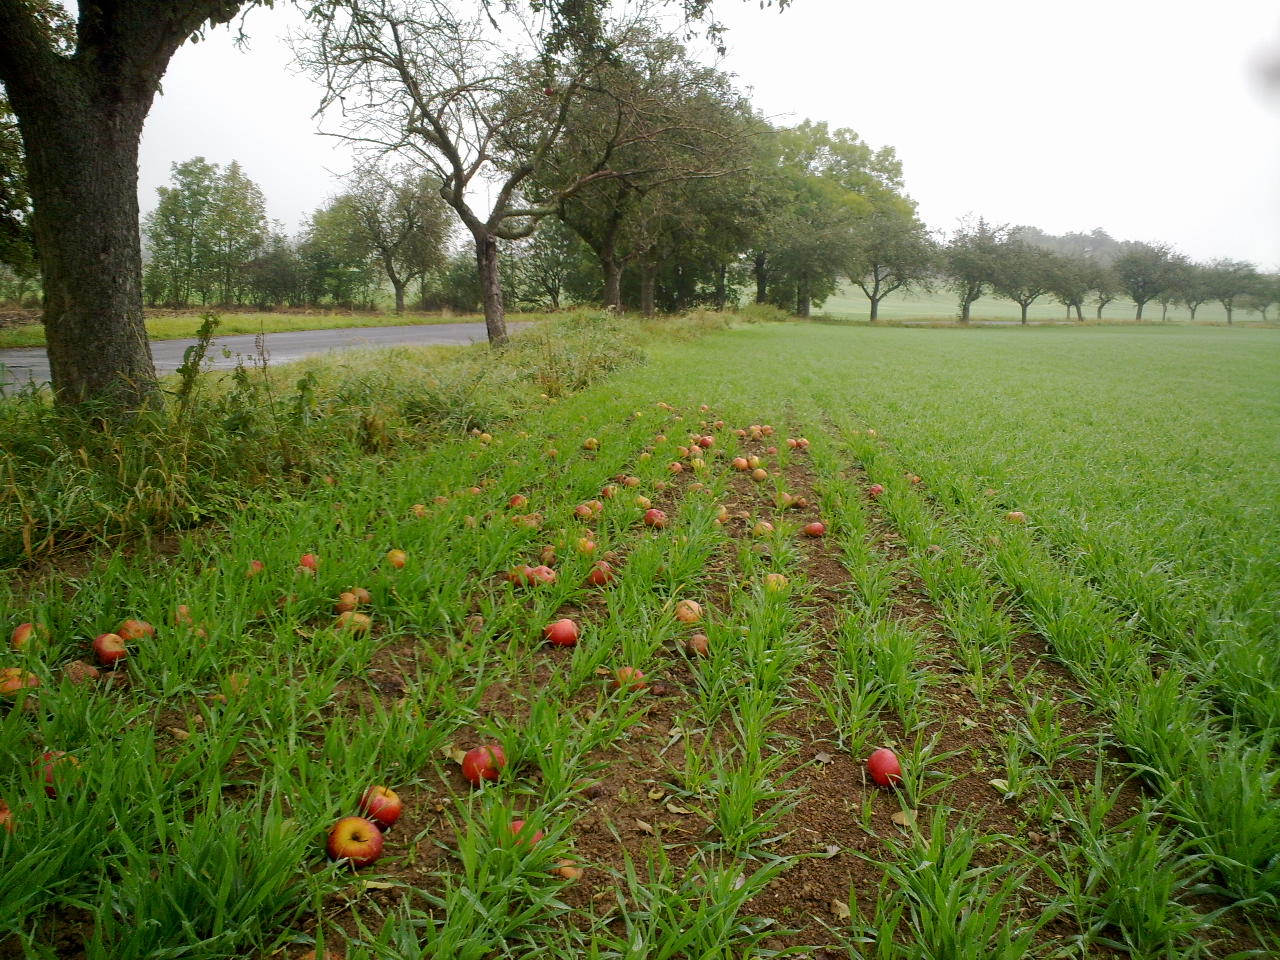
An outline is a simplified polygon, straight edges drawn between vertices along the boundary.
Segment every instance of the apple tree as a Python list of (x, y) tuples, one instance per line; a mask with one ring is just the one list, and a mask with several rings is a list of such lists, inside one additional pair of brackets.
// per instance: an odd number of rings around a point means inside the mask
[(870, 302), (869, 320), (874, 323), (878, 318), (879, 305), (885, 297), (897, 291), (927, 285), (933, 274), (937, 256), (937, 249), (925, 226), (906, 204), (882, 204), (858, 221), (853, 233), (849, 259), (845, 266), (846, 275), (864, 294)]
[(993, 225), (980, 217), (976, 222), (971, 220), (962, 221), (943, 252), (943, 270), (946, 282), (959, 298), (959, 319), (961, 323), (969, 323), (972, 304), (988, 292), (996, 279), (1002, 244), (1008, 235), (1008, 228), (1002, 225)]
[(1226, 259), (1219, 259), (1210, 263), (1206, 270), (1205, 282), (1211, 298), (1221, 303), (1226, 312), (1228, 325), (1232, 325), (1234, 308), (1238, 299), (1248, 296), (1257, 284), (1258, 274), (1257, 268), (1250, 262)]
[(1112, 266), (1120, 288), (1136, 305), (1135, 319), (1141, 321), (1145, 305), (1176, 284), (1179, 269), (1184, 259), (1166, 244), (1131, 241), (1122, 245), (1123, 252), (1117, 257)]

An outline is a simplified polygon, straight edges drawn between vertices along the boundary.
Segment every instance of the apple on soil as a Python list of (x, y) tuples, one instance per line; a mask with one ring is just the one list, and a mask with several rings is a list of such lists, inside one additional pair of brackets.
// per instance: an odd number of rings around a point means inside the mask
[(113, 666), (120, 660), (127, 656), (127, 649), (125, 639), (120, 635), (113, 633), (105, 633), (96, 637), (93, 643), (93, 648), (100, 664), (104, 666)]
[(867, 490), (869, 496), (873, 497), (880, 497), (884, 492), (884, 486), (878, 483), (876, 483), (869, 486)]
[(813, 537), (822, 537), (826, 531), (825, 525), (820, 522), (813, 522), (806, 525), (803, 530), (806, 536)]
[(506, 764), (505, 752), (500, 744), (489, 744), (473, 748), (464, 755), (461, 766), (464, 778), (474, 785), (479, 785), (483, 780), (496, 781)]
[(789, 586), (789, 580), (784, 574), (774, 572), (765, 575), (764, 580), (764, 589), (774, 592), (782, 591)]
[(868, 772), (873, 782), (881, 786), (893, 785), (902, 782), (902, 773), (900, 763), (894, 752), (887, 748), (879, 748), (870, 755), (867, 762)]
[(704, 634), (698, 633), (691, 636), (686, 644), (686, 650), (692, 655), (700, 657), (706, 657), (709, 653), (709, 638)]
[(683, 623), (693, 623), (698, 621), (702, 615), (702, 608), (697, 602), (693, 600), (684, 599), (677, 602), (675, 609), (675, 615), (676, 619)]
[(611, 582), (614, 576), (614, 572), (611, 564), (605, 560), (599, 560), (594, 563), (588, 575), (588, 582), (594, 586), (604, 586)]
[(646, 686), (644, 673), (636, 667), (624, 666), (614, 671), (612, 686), (616, 689), (643, 690)]
[(360, 800), (359, 812), (384, 831), (390, 829), (403, 813), (403, 803), (397, 794), (388, 787), (377, 785), (367, 788)]
[(563, 618), (546, 626), (543, 631), (545, 639), (554, 646), (572, 646), (576, 644), (580, 635), (579, 627), (573, 619)]
[(667, 516), (663, 511), (656, 508), (651, 508), (646, 510), (643, 516), (643, 522), (648, 526), (661, 529), (667, 527)]
[(384, 844), (383, 834), (373, 822), (362, 817), (350, 816), (336, 821), (328, 836), (327, 851), (332, 860), (348, 860), (353, 867), (360, 868), (371, 865), (378, 860), (382, 853)]

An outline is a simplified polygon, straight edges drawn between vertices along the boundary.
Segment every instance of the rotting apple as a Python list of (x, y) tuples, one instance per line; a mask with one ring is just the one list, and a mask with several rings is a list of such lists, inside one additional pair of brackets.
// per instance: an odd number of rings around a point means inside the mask
[(312, 553), (305, 553), (300, 558), (298, 566), (300, 571), (315, 574), (318, 570), (318, 566), (319, 560), (318, 556)]
[(544, 638), (551, 644), (557, 646), (572, 646), (576, 644), (580, 635), (580, 630), (578, 624), (570, 618), (563, 618), (546, 626), (543, 632)]
[(407, 564), (407, 556), (406, 552), (400, 549), (390, 549), (386, 555), (386, 560), (389, 565), (397, 569), (401, 569)]
[(350, 592), (342, 592), (335, 603), (334, 608), (335, 614), (341, 614), (356, 610), (359, 604), (354, 593)]
[(14, 820), (12, 812), (8, 804), (2, 799), (0, 799), (0, 825), (6, 832), (11, 833), (14, 831)]
[(765, 589), (772, 592), (779, 592), (789, 587), (789, 580), (785, 575), (776, 572), (772, 572), (765, 575), (763, 582)]
[(1026, 524), (1026, 514), (1021, 511), (1010, 511), (1006, 514), (1006, 518), (1009, 522), (1017, 524)]
[(879, 748), (872, 753), (867, 761), (867, 771), (874, 783), (881, 786), (889, 786), (902, 782), (902, 770), (896, 754), (888, 748)]
[(390, 829), (400, 817), (403, 811), (403, 802), (395, 792), (386, 786), (376, 785), (367, 788), (360, 799), (359, 812), (384, 831)]
[(366, 588), (360, 587), (352, 587), (349, 592), (354, 596), (358, 605), (365, 606), (369, 605), (372, 601), (372, 597), (370, 593)]
[(698, 633), (691, 636), (688, 640), (685, 645), (686, 650), (692, 655), (700, 657), (706, 657), (709, 653), (709, 639), (706, 634)]
[(7, 697), (15, 697), (22, 691), (37, 688), (40, 684), (39, 678), (35, 674), (23, 669), (14, 667), (0, 669), (0, 696)]
[(803, 527), (803, 531), (806, 536), (816, 538), (824, 536), (826, 529), (823, 523), (815, 521), (808, 524)]
[(367, 634), (371, 627), (372, 621), (368, 615), (353, 611), (347, 611), (339, 614), (335, 621), (335, 628), (342, 631), (348, 631), (353, 634)]
[(515, 493), (508, 500), (508, 507), (516, 509), (521, 509), (527, 505), (529, 499), (524, 495), (519, 493)]
[(265, 569), (265, 564), (258, 560), (251, 560), (248, 565), (245, 575), (246, 579), (252, 578)]
[(125, 639), (116, 633), (103, 633), (96, 637), (92, 645), (99, 662), (102, 666), (109, 667), (113, 666), (119, 661), (127, 656), (127, 647)]
[(327, 849), (329, 857), (334, 860), (347, 860), (354, 868), (363, 868), (376, 862), (382, 854), (384, 843), (384, 836), (375, 823), (362, 817), (348, 816), (337, 821), (328, 834)]
[(752, 527), (752, 534), (757, 537), (763, 537), (773, 533), (775, 529), (771, 522), (764, 520), (760, 520)]
[(25, 649), (33, 643), (47, 641), (49, 637), (49, 631), (42, 623), (26, 622), (18, 625), (11, 634), (10, 644), (13, 649), (20, 651)]
[(866, 489), (869, 496), (876, 498), (883, 494), (885, 489), (883, 485), (878, 483), (873, 483)]
[(135, 642), (154, 637), (156, 631), (154, 626), (146, 621), (134, 619), (125, 619), (114, 632), (127, 642)]
[(461, 765), (462, 774), (472, 785), (480, 785), (483, 780), (496, 781), (506, 764), (505, 752), (500, 744), (489, 744), (473, 748), (465, 753)]
[(100, 678), (100, 673), (97, 668), (82, 660), (73, 660), (64, 664), (62, 668), (62, 675), (66, 680), (74, 685), (81, 685), (96, 681)]
[(589, 437), (583, 441), (582, 448), (588, 451), (594, 451), (599, 449), (600, 441), (594, 437)]
[(701, 619), (702, 611), (700, 604), (696, 601), (688, 599), (682, 599), (676, 603), (674, 611), (676, 619), (683, 623), (694, 623)]
[(736, 457), (731, 460), (731, 465), (736, 471), (744, 472), (749, 469), (749, 464), (746, 458), (742, 457)]
[(411, 506), (410, 511), (415, 518), (420, 519), (424, 519), (428, 513), (427, 507), (421, 503), (416, 503)]

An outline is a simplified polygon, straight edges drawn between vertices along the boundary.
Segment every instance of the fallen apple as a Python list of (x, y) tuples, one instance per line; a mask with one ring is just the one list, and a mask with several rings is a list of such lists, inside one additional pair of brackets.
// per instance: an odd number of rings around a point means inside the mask
[(12, 833), (14, 829), (14, 820), (12, 812), (8, 804), (2, 799), (0, 799), (0, 825), (7, 833)]
[(17, 667), (0, 669), (0, 696), (9, 697), (16, 697), (21, 691), (38, 687), (40, 683), (39, 678), (33, 673)]
[(365, 606), (369, 605), (373, 601), (370, 592), (366, 589), (362, 587), (353, 587), (349, 591), (355, 598), (358, 605)]
[(704, 657), (709, 654), (709, 638), (704, 634), (698, 633), (691, 636), (686, 643), (686, 650), (691, 654), (695, 656)]
[(410, 511), (415, 518), (422, 519), (426, 517), (428, 512), (425, 504), (420, 503), (416, 503), (411, 506)]
[(773, 525), (767, 521), (761, 520), (756, 523), (752, 529), (753, 536), (762, 537), (773, 533), (775, 529)]
[(52, 799), (58, 796), (58, 782), (66, 780), (70, 775), (68, 768), (79, 767), (79, 761), (75, 756), (62, 751), (44, 751), (34, 764), (41, 765), (41, 775), (44, 782), (44, 789), (47, 796)]
[(648, 526), (658, 528), (665, 528), (668, 522), (666, 514), (662, 510), (654, 508), (647, 509), (643, 516), (643, 522)]
[(867, 490), (869, 496), (876, 498), (883, 494), (885, 488), (880, 483), (874, 483), (869, 486)]
[(122, 636), (114, 633), (105, 633), (97, 636), (93, 642), (92, 646), (100, 664), (108, 667), (113, 666), (120, 660), (127, 656), (127, 648), (125, 640)]
[(789, 579), (783, 574), (774, 572), (765, 575), (763, 581), (765, 589), (775, 593), (789, 588)]
[(580, 519), (589, 519), (592, 515), (592, 510), (589, 503), (582, 503), (574, 506), (574, 514)]
[(1026, 515), (1021, 511), (1010, 511), (1006, 514), (1006, 518), (1009, 522), (1017, 524), (1026, 524)]
[(384, 831), (390, 829), (403, 813), (403, 803), (397, 794), (389, 788), (381, 785), (368, 787), (360, 799), (359, 812)]
[(601, 442), (596, 438), (590, 437), (583, 441), (582, 446), (584, 450), (593, 451), (598, 450)]
[(758, 482), (762, 481), (768, 478), (769, 474), (764, 468), (757, 467), (751, 472), (752, 479)]
[(546, 626), (543, 631), (544, 637), (550, 644), (557, 646), (572, 646), (576, 644), (580, 635), (579, 627), (573, 619), (563, 618)]
[(154, 626), (145, 621), (134, 619), (125, 619), (114, 632), (126, 642), (135, 642), (153, 637), (156, 633)]
[(699, 603), (693, 600), (687, 599), (681, 599), (675, 606), (674, 612), (676, 619), (683, 623), (693, 623), (698, 621), (702, 615), (702, 609)]
[(332, 828), (328, 836), (327, 849), (329, 857), (334, 860), (348, 860), (354, 868), (362, 868), (371, 865), (379, 859), (383, 850), (384, 836), (375, 823), (362, 817), (350, 816), (338, 820)]
[(673, 474), (678, 474), (684, 472), (684, 465), (679, 462), (671, 462), (668, 467), (668, 471)]
[(525, 495), (517, 493), (512, 495), (508, 501), (508, 506), (515, 509), (521, 509), (527, 505), (528, 501), (527, 497)]
[(806, 536), (817, 538), (824, 536), (826, 529), (824, 524), (820, 522), (811, 522), (803, 527), (803, 531)]
[(577, 540), (576, 545), (577, 552), (581, 554), (591, 554), (595, 552), (596, 548), (596, 543), (588, 537), (582, 537)]
[(650, 499), (642, 495), (637, 495), (634, 501), (635, 505), (643, 510), (647, 510), (651, 507), (652, 503)]
[(735, 457), (731, 462), (731, 466), (736, 470), (743, 472), (747, 471), (749, 468), (749, 464), (746, 458), (742, 457)]
[(636, 667), (624, 666), (614, 671), (612, 685), (614, 689), (641, 690), (645, 689), (644, 673)]
[(299, 569), (304, 572), (308, 572), (313, 574), (317, 572), (319, 559), (317, 555), (310, 553), (305, 553), (300, 557), (299, 564)]
[(44, 625), (39, 623), (26, 622), (18, 625), (12, 633), (10, 641), (12, 649), (21, 651), (37, 641), (46, 641), (49, 637), (49, 631)]
[(254, 577), (264, 569), (265, 569), (265, 564), (258, 560), (251, 560), (248, 565), (245, 575), (246, 579)]
[(607, 560), (601, 560), (594, 563), (587, 577), (589, 583), (594, 586), (604, 586), (611, 582), (614, 576), (613, 566)]
[(505, 752), (500, 744), (490, 744), (476, 747), (466, 752), (461, 763), (462, 774), (472, 785), (479, 785), (483, 780), (496, 781), (506, 764)]
[(895, 753), (887, 748), (879, 748), (870, 755), (867, 762), (867, 769), (872, 781), (881, 786), (887, 786), (901, 782), (902, 774), (900, 763)]
[(354, 611), (359, 605), (354, 593), (350, 592), (344, 592), (340, 594), (334, 606), (334, 613), (339, 614)]
[(600, 495), (601, 498), (606, 500), (614, 498), (618, 491), (618, 486), (615, 484), (607, 484), (601, 488)]
[(640, 478), (632, 475), (627, 475), (622, 478), (621, 482), (624, 487), (631, 488), (637, 487), (641, 483)]
[(72, 660), (62, 666), (62, 676), (73, 685), (81, 685), (93, 682), (100, 678), (100, 673), (97, 668), (82, 660)]
[(346, 611), (339, 614), (335, 621), (335, 628), (342, 631), (348, 631), (354, 634), (365, 634), (369, 632), (372, 621), (368, 615), (353, 611)]
[(386, 560), (389, 565), (397, 569), (401, 569), (406, 565), (407, 559), (407, 555), (404, 550), (396, 549), (390, 549), (386, 555)]
[(567, 881), (575, 881), (580, 879), (583, 875), (583, 869), (578, 866), (576, 862), (570, 859), (561, 859), (557, 861), (557, 866), (553, 868), (552, 873)]
[(543, 839), (545, 835), (544, 831), (534, 830), (531, 834), (525, 833), (526, 821), (522, 819), (516, 819), (511, 822), (509, 830), (516, 847), (531, 847)]

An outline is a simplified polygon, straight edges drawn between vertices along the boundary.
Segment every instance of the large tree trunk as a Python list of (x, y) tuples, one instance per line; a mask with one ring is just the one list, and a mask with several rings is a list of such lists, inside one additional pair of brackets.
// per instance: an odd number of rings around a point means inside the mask
[(810, 284), (809, 278), (807, 274), (802, 274), (796, 285), (796, 312), (798, 316), (805, 318), (809, 317), (811, 305)]
[(647, 262), (642, 264), (641, 271), (640, 308), (643, 316), (653, 316), (656, 312), (656, 291), (658, 267), (656, 263)]
[(46, 346), (55, 394), (59, 402), (75, 404), (94, 399), (131, 410), (156, 392), (155, 371), (144, 324), (137, 182), (138, 143), (151, 99), (105, 102), (97, 90), (81, 96), (74, 90), (50, 91), (40, 108), (23, 119), (29, 185), (34, 207), (33, 225), (43, 276)]
[(1145, 301), (1138, 301), (1136, 304), (1136, 310), (1135, 321), (1141, 322), (1143, 318), (1143, 309), (1145, 305)]
[(1020, 303), (1021, 311), (1021, 324), (1026, 325), (1028, 321), (1028, 303)]
[(869, 321), (875, 323), (878, 319), (878, 309), (881, 297), (869, 297), (870, 303)]
[[(1082, 306), (1078, 301), (1075, 305), (1076, 318), (1078, 322), (1083, 323)], [(1068, 320), (1070, 317), (1070, 311), (1068, 311)]]
[(405, 293), (406, 281), (392, 274), (390, 278), (393, 287), (395, 302), (394, 312), (398, 315), (403, 314), (405, 307)]
[(621, 285), (624, 265), (613, 256), (601, 256), (599, 260), (602, 269), (604, 285), (603, 294), (604, 307), (621, 311)]
[(1224, 305), (1226, 310), (1227, 318), (1227, 324), (1232, 326), (1233, 322), (1233, 305), (1229, 303)]
[(967, 325), (970, 321), (970, 309), (972, 301), (966, 299), (961, 302), (960, 322)]
[(754, 258), (754, 271), (756, 283), (756, 303), (762, 304), (767, 302), (767, 252), (758, 250)]
[(138, 146), (145, 118), (173, 52), (205, 21), (225, 22), (234, 16), (244, 0), (129, 0), (79, 5), (75, 55), (64, 55), (56, 49), (35, 5), (19, 0), (0, 0), (0, 75), (24, 139), (35, 236), (40, 255), (45, 299), (45, 331), (55, 398), (65, 405), (97, 400), (118, 411), (133, 409), (156, 394), (155, 372), (143, 321), (137, 178)]
[(1199, 304), (1188, 304), (1190, 314), (1190, 318), (1191, 322), (1195, 323), (1196, 312), (1198, 308)]
[(716, 270), (715, 291), (714, 296), (717, 311), (723, 312), (726, 308), (727, 304), (727, 265), (723, 264), (719, 264)]
[(485, 320), (489, 344), (494, 347), (505, 345), (508, 339), (505, 321), (505, 312), (499, 265), (497, 237), (486, 231), (478, 231), (475, 235), (476, 252)]

